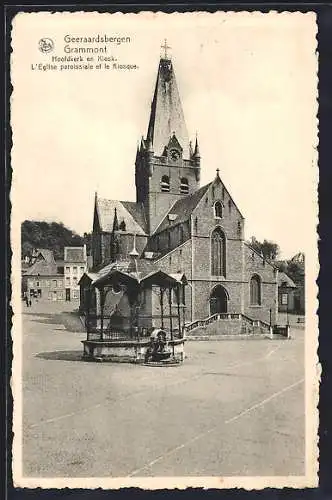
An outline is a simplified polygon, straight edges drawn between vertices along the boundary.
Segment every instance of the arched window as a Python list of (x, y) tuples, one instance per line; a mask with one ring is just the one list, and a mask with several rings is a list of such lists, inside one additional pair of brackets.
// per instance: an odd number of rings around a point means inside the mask
[(216, 228), (213, 232), (211, 236), (211, 274), (214, 276), (226, 276), (226, 239), (224, 234), (220, 228)]
[(170, 185), (169, 176), (165, 175), (163, 175), (161, 181), (161, 191), (164, 192), (169, 192), (170, 190)]
[(217, 201), (214, 205), (214, 216), (217, 218), (222, 218), (223, 214), (223, 206), (221, 202), (219, 201)]
[(250, 304), (253, 305), (261, 305), (261, 280), (259, 276), (257, 275), (253, 275), (250, 281)]
[(183, 177), (180, 181), (180, 193), (183, 194), (188, 194), (189, 192), (189, 186), (188, 179)]

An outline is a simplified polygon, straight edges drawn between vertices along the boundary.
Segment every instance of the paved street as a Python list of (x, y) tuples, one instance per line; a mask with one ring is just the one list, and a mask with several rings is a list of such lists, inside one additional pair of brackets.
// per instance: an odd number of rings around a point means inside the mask
[(163, 368), (137, 366), (129, 364), (94, 363), (81, 360), (83, 332), (77, 319), (68, 309), (68, 304), (36, 303), (24, 309), (23, 324), (23, 362), (24, 440), (23, 447), (24, 475), (38, 477), (137, 476), (304, 475), (304, 406), (303, 329), (292, 329), (292, 340), (230, 340), (202, 342), (188, 342), (186, 346), (187, 358), (183, 366)]

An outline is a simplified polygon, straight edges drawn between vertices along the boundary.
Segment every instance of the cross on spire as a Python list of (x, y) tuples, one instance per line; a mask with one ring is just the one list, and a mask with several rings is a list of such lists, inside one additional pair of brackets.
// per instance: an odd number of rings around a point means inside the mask
[(164, 57), (164, 59), (168, 59), (167, 54), (167, 50), (170, 49), (171, 49), (171, 47), (167, 45), (167, 39), (164, 40), (164, 45), (161, 45), (161, 47), (164, 51), (163, 59)]

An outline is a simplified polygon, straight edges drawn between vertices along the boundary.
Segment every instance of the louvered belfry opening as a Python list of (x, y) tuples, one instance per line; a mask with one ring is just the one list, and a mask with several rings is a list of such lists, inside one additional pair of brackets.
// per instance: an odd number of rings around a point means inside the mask
[(188, 179), (184, 177), (182, 177), (180, 183), (180, 193), (183, 194), (188, 194), (189, 192), (189, 186)]

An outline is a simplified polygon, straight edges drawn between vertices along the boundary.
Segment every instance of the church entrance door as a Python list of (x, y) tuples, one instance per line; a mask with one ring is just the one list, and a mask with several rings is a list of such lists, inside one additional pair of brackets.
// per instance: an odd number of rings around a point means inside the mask
[(218, 285), (213, 289), (211, 294), (210, 297), (210, 315), (216, 314), (227, 313), (228, 307), (228, 295), (224, 287), (220, 285)]

